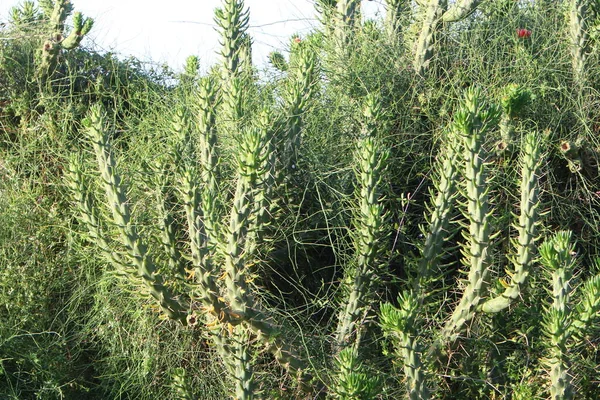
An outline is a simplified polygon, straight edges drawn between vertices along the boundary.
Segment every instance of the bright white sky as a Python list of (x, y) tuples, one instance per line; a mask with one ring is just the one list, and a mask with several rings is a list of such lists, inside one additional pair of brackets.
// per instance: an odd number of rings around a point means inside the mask
[[(213, 10), (222, 4), (222, 0), (171, 0), (167, 1), (145, 0), (72, 0), (76, 11), (81, 11), (85, 16), (94, 18), (95, 24), (90, 34), (97, 48), (115, 52), (123, 57), (132, 55), (142, 60), (160, 63), (166, 62), (174, 69), (180, 69), (189, 55), (199, 55), (203, 71), (216, 62), (219, 39), (213, 19)], [(269, 52), (276, 49), (284, 50), (292, 33), (304, 34), (317, 25), (314, 8), (314, 0), (245, 0), (245, 4), (250, 10), (250, 33), (254, 40), (253, 55), (255, 64), (264, 65)], [(383, 13), (383, 0), (363, 1), (363, 10), (366, 17), (374, 17), (378, 12)], [(8, 9), (22, 2), (19, 0), (0, 0), (0, 21), (7, 21)]]

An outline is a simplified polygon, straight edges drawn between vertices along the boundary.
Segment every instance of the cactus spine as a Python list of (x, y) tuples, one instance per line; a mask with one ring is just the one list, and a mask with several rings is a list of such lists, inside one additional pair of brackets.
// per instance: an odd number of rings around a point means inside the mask
[(515, 131), (514, 119), (520, 116), (524, 109), (526, 104), (531, 100), (532, 94), (530, 90), (520, 85), (515, 84), (511, 84), (504, 87), (500, 102), (503, 112), (499, 124), (501, 141), (496, 144), (496, 152), (499, 157), (505, 154), (511, 156), (513, 151)]
[(452, 209), (456, 199), (456, 182), (458, 175), (458, 166), (460, 158), (459, 144), (454, 129), (447, 129), (445, 141), (446, 151), (441, 152), (441, 160), (438, 164), (437, 179), (433, 179), (434, 187), (437, 192), (435, 199), (431, 190), (432, 205), (427, 205), (426, 215), (430, 215), (428, 230), (421, 228), (426, 239), (421, 249), (421, 256), (418, 266), (418, 277), (414, 280), (415, 288), (415, 293), (419, 298), (419, 303), (423, 302), (428, 281), (432, 278), (441, 256), (440, 250), (448, 233), (448, 227)]
[(334, 34), (336, 46), (340, 49), (344, 49), (352, 40), (354, 32), (356, 28), (357, 22), (360, 23), (360, 0), (338, 0), (336, 6), (334, 14)]
[(339, 371), (338, 377), (332, 390), (335, 398), (343, 400), (348, 400), (371, 399), (376, 398), (379, 393), (380, 382), (379, 377), (369, 374), (365, 367), (359, 359), (356, 348), (348, 347), (341, 351), (336, 357), (335, 362), (336, 366)]
[[(600, 275), (595, 275), (584, 283), (579, 290), (582, 292), (580, 299), (575, 309), (575, 317), (572, 323), (571, 328), (574, 337), (584, 337), (590, 333), (590, 327), (591, 329), (600, 317)], [(596, 271), (600, 266), (600, 259), (596, 259)]]
[(310, 100), (313, 96), (315, 91), (316, 67), (316, 57), (314, 52), (304, 43), (292, 43), (295, 58), (291, 60), (287, 83), (283, 98), (284, 104), (283, 108), (285, 113), (284, 120), (284, 136), (282, 140), (280, 152), (283, 171), (291, 172), (297, 164), (298, 154), (301, 141), (302, 120), (303, 116), (310, 104)]
[(423, 75), (425, 71), (428, 67), (433, 53), (434, 40), (436, 32), (438, 28), (445, 4), (445, 0), (429, 0), (426, 4), (421, 6), (423, 9), (423, 18), (417, 41), (415, 42), (413, 67), (415, 72), (419, 75)]
[(251, 51), (250, 47), (251, 41), (246, 32), (249, 21), (249, 11), (245, 8), (243, 0), (224, 0), (223, 9), (215, 9), (215, 20), (221, 31), (221, 58), (222, 65), (221, 72), (222, 90), (224, 102), (225, 118), (230, 124), (234, 131), (238, 131), (238, 123), (243, 114), (244, 94), (242, 89), (244, 82), (244, 68), (248, 67)]

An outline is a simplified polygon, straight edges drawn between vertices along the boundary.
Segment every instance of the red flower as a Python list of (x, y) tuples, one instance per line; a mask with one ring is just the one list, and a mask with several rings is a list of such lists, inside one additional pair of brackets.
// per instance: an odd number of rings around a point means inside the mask
[(294, 43), (299, 44), (297, 43), (301, 43), (301, 39), (299, 37), (295, 37), (297, 38), (294, 38)]
[(520, 38), (528, 38), (530, 37), (532, 32), (531, 31), (527, 29), (521, 28), (522, 29), (517, 29), (517, 36)]

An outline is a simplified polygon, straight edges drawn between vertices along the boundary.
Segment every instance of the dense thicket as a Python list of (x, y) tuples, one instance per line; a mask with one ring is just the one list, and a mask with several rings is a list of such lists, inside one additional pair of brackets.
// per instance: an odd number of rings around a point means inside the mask
[(363, 20), (360, 0), (315, 1), (321, 25), (307, 36), (292, 36), (286, 49), (271, 54), (266, 68), (253, 65), (247, 11), (242, 0), (224, 0), (214, 19), (222, 36), (219, 63), (201, 75), (197, 57), (190, 57), (180, 75), (81, 46), (94, 25), (66, 0), (41, 0), (14, 8), (0, 35), (0, 396), (5, 398), (199, 398), (302, 398), (595, 399), (600, 397), (598, 350), (600, 300), (599, 221), (600, 84), (599, 71), (600, 5), (594, 0), (385, 1), (387, 14), (380, 20)]

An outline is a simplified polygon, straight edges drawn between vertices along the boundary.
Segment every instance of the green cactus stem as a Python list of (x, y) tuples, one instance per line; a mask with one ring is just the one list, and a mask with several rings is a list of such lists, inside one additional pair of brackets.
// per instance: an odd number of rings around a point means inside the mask
[(422, 228), (422, 232), (425, 237), (425, 241), (421, 249), (421, 257), (418, 264), (418, 277), (414, 280), (415, 286), (414, 291), (418, 296), (421, 303), (424, 299), (428, 281), (433, 277), (442, 254), (440, 250), (443, 246), (444, 241), (450, 233), (448, 230), (449, 224), (456, 198), (456, 183), (458, 176), (458, 167), (460, 159), (460, 153), (458, 139), (456, 135), (456, 128), (452, 127), (446, 131), (444, 146), (445, 151), (441, 151), (440, 161), (437, 167), (437, 177), (433, 179), (434, 188), (437, 192), (434, 198), (433, 189), (431, 193), (432, 203), (428, 205), (425, 213), (428, 217), (429, 223), (427, 230)]
[(344, 281), (344, 285), (348, 292), (338, 320), (336, 343), (338, 350), (359, 342), (361, 335), (359, 328), (360, 319), (369, 311), (372, 300), (372, 292), (378, 276), (376, 264), (382, 250), (380, 246), (385, 236), (385, 213), (380, 200), (380, 187), (385, 169), (385, 162), (389, 154), (375, 138), (378, 124), (382, 117), (381, 112), (381, 107), (374, 96), (368, 96), (364, 110), (363, 137), (359, 140), (356, 154), (357, 164), (356, 174), (360, 187), (360, 191), (358, 196), (359, 206), (354, 222), (356, 232), (354, 236), (354, 244), (356, 255), (356, 264), (347, 271)]
[(237, 325), (231, 333), (232, 351), (230, 354), (234, 359), (230, 362), (235, 365), (235, 370), (233, 375), (235, 382), (235, 398), (241, 400), (250, 400), (254, 398), (255, 388), (252, 363), (250, 351), (250, 337), (246, 327), (242, 325)]
[(512, 241), (517, 255), (511, 259), (515, 272), (507, 272), (510, 277), (510, 281), (501, 295), (495, 298), (488, 300), (480, 307), (483, 312), (494, 313), (505, 309), (521, 295), (523, 286), (528, 278), (535, 255), (537, 234), (539, 222), (539, 198), (540, 194), (539, 179), (540, 166), (543, 160), (541, 156), (541, 142), (538, 135), (532, 133), (525, 136), (522, 146), (521, 161), (521, 193), (519, 222), (515, 227), (518, 233), (518, 238)]
[(444, 327), (441, 337), (446, 342), (453, 343), (475, 315), (476, 310), (484, 294), (489, 272), (490, 243), (491, 237), (490, 233), (488, 197), (484, 164), (486, 158), (482, 148), (486, 132), (498, 124), (500, 113), (499, 108), (487, 105), (481, 100), (479, 90), (469, 90), (462, 106), (456, 115), (456, 125), (464, 142), (465, 177), (466, 186), (462, 191), (467, 207), (465, 216), (469, 223), (469, 232), (463, 236), (469, 243), (461, 250), (464, 256), (463, 263), (468, 269), (467, 283), (460, 301)]
[(85, 35), (89, 33), (93, 26), (93, 20), (89, 18), (85, 18), (78, 12), (73, 15), (72, 21), (73, 27), (70, 33), (66, 36), (65, 29), (65, 24), (67, 17), (73, 12), (73, 7), (70, 0), (55, 0), (53, 10), (49, 21), (51, 32), (51, 37), (46, 40), (43, 45), (41, 50), (40, 63), (37, 70), (37, 77), (41, 82), (45, 82), (52, 74), (56, 67), (61, 50), (71, 50), (79, 46)]
[(500, 102), (503, 111), (501, 119), (499, 124), (501, 141), (496, 144), (496, 152), (499, 157), (503, 156), (507, 154), (512, 154), (515, 139), (514, 134), (515, 128), (514, 123), (514, 119), (520, 116), (523, 112), (525, 107), (531, 100), (533, 96), (529, 89), (517, 84), (508, 84), (503, 90)]
[(303, 116), (310, 105), (310, 101), (315, 92), (314, 88), (316, 79), (316, 54), (304, 43), (294, 43), (294, 56), (291, 61), (288, 76), (283, 97), (284, 104), (283, 109), (285, 111), (283, 136), (278, 144), (281, 159), (282, 169), (287, 173), (291, 173), (297, 165), (299, 148), (301, 143), (301, 137)]
[(571, 232), (562, 231), (557, 233), (551, 238), (545, 241), (540, 247), (541, 262), (550, 276), (552, 285), (552, 302), (546, 310), (543, 322), (544, 331), (549, 340), (547, 351), (548, 355), (545, 363), (549, 369), (550, 390), (550, 398), (554, 400), (567, 400), (574, 397), (572, 381), (569, 371), (570, 362), (567, 350), (567, 344), (572, 332), (570, 327), (572, 312), (569, 302), (572, 289), (571, 282), (575, 262), (574, 251), (574, 246), (571, 242)]
[(386, 5), (385, 28), (388, 39), (396, 40), (401, 31), (400, 21), (402, 13), (407, 9), (409, 5), (406, 0), (386, 0)]
[(337, 0), (334, 13), (334, 35), (336, 47), (339, 49), (344, 49), (352, 40), (357, 23), (360, 23), (360, 0)]
[(178, 239), (176, 231), (176, 225), (170, 211), (169, 202), (171, 195), (168, 189), (168, 179), (167, 174), (163, 172), (167, 169), (164, 164), (159, 167), (156, 180), (158, 185), (157, 200), (159, 219), (160, 237), (161, 243), (167, 256), (169, 271), (175, 274), (181, 281), (185, 281), (186, 275), (185, 263), (177, 245)]
[(439, 23), (443, 13), (445, 2), (444, 0), (429, 0), (424, 7), (423, 19), (417, 40), (414, 47), (414, 56), (413, 67), (416, 74), (423, 76), (428, 67), (431, 59), (433, 55), (434, 39), (437, 32)]
[(215, 21), (221, 30), (221, 77), (223, 97), (223, 117), (229, 122), (228, 128), (235, 132), (240, 130), (238, 124), (243, 114), (244, 97), (244, 65), (249, 62), (251, 52), (250, 47), (251, 41), (247, 33), (249, 18), (249, 12), (245, 7), (243, 0), (224, 0), (223, 8), (215, 10)]
[(454, 2), (452, 6), (445, 11), (442, 17), (442, 22), (454, 22), (459, 21), (465, 18), (475, 11), (476, 9), (482, 1), (480, 0), (459, 0)]
[(586, 65), (588, 48), (589, 26), (592, 12), (590, 9), (590, 0), (570, 0), (568, 13), (569, 33), (574, 80), (577, 85), (581, 87), (586, 79)]
[(382, 304), (380, 308), (380, 324), (385, 336), (391, 339), (395, 349), (396, 355), (401, 358), (405, 375), (407, 381), (406, 385), (409, 400), (419, 400), (428, 399), (430, 395), (428, 388), (426, 386), (426, 378), (425, 369), (421, 360), (421, 356), (422, 350), (416, 339), (419, 330), (418, 311), (420, 306), (418, 296), (411, 292), (404, 292), (398, 297), (399, 309), (388, 303)]
[(129, 263), (124, 260), (121, 254), (113, 250), (106, 239), (103, 233), (102, 228), (92, 196), (88, 188), (88, 184), (83, 175), (82, 166), (82, 162), (78, 155), (72, 155), (69, 161), (69, 168), (65, 177), (73, 200), (79, 210), (79, 220), (86, 226), (88, 233), (90, 242), (97, 246), (108, 261), (114, 265), (120, 275), (127, 276), (134, 273)]
[(214, 82), (211, 78), (204, 78), (200, 81), (198, 95), (200, 108), (198, 118), (200, 163), (201, 201), (204, 218), (204, 228), (208, 237), (208, 243), (211, 247), (218, 248), (218, 243), (222, 243), (221, 221), (223, 214), (223, 206), (220, 201), (220, 194), (218, 182), (220, 174), (218, 160), (216, 119), (217, 97), (216, 86)]
[(416, 73), (423, 76), (426, 70), (427, 70), (434, 51), (434, 41), (440, 27), (444, 24), (458, 21), (467, 17), (476, 10), (482, 0), (459, 0), (453, 3), (451, 7), (447, 9), (447, 0), (429, 0), (420, 6), (424, 8), (422, 24), (420, 32), (414, 47), (414, 59), (413, 66)]
[[(578, 338), (582, 338), (592, 332), (594, 327), (598, 328), (598, 319), (600, 319), (600, 274), (592, 277), (585, 282), (579, 289), (580, 294), (574, 313), (574, 317), (571, 325), (572, 335)], [(600, 266), (600, 259), (596, 259), (596, 271)]]
[(248, 40), (246, 36), (249, 20), (249, 12), (245, 7), (243, 0), (224, 0), (223, 8), (215, 10), (215, 21), (221, 30), (221, 51), (223, 80), (226, 81), (233, 76), (239, 76), (241, 72), (242, 49)]
[(96, 105), (91, 108), (88, 119), (85, 123), (87, 135), (92, 141), (98, 164), (104, 185), (107, 202), (112, 213), (113, 221), (119, 231), (122, 245), (127, 249), (130, 260), (137, 269), (135, 278), (140, 278), (150, 295), (156, 299), (167, 316), (172, 319), (185, 322), (187, 314), (186, 310), (176, 299), (169, 288), (164, 285), (162, 276), (156, 273), (157, 268), (146, 246), (138, 235), (136, 227), (131, 222), (131, 214), (126, 195), (126, 191), (116, 170), (116, 163), (112, 153), (105, 122), (105, 118), (100, 106)]
[(273, 67), (281, 72), (286, 72), (288, 69), (288, 64), (284, 57), (280, 52), (274, 51), (268, 55), (268, 58), (270, 63)]
[(356, 349), (350, 347), (341, 351), (336, 357), (335, 362), (338, 375), (332, 390), (335, 398), (342, 400), (374, 399), (379, 395), (381, 384), (379, 377), (369, 374), (363, 363), (359, 359)]

